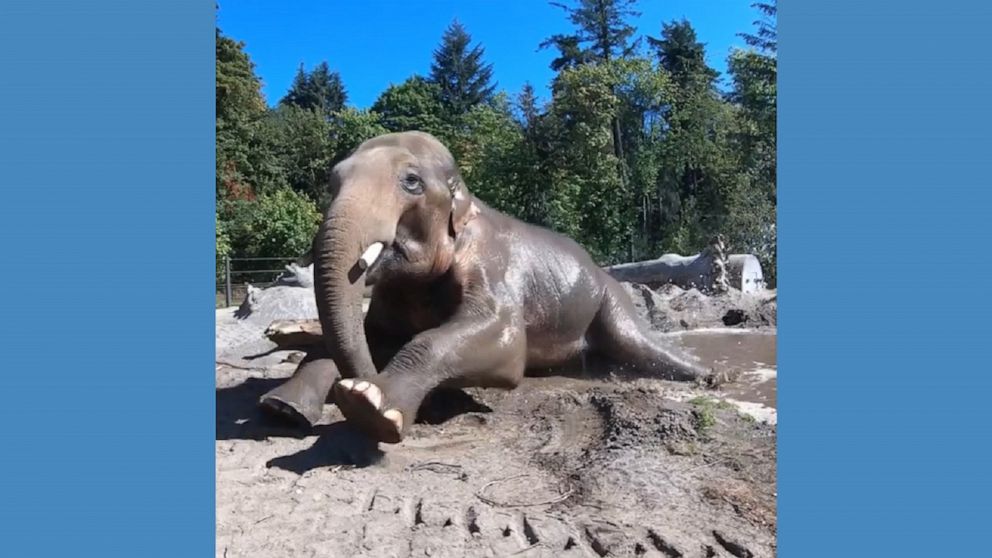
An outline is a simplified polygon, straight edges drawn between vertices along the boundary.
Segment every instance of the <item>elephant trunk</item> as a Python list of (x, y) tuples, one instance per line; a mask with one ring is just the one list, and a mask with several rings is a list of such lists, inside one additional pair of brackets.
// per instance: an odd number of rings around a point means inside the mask
[(376, 219), (368, 208), (375, 206), (368, 196), (355, 195), (353, 190), (336, 198), (329, 208), (315, 238), (313, 249), (315, 297), (325, 345), (343, 377), (368, 377), (376, 373), (365, 336), (362, 312), (362, 302), (366, 284), (366, 270), (375, 260), (384, 245), (390, 244), (395, 233), (395, 224), (380, 218)]

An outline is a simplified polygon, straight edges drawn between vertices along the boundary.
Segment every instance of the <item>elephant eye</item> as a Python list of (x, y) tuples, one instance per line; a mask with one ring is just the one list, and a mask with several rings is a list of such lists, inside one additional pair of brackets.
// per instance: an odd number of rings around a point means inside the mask
[(401, 184), (405, 191), (412, 194), (422, 194), (424, 190), (423, 183), (421, 179), (417, 174), (409, 173), (402, 179)]

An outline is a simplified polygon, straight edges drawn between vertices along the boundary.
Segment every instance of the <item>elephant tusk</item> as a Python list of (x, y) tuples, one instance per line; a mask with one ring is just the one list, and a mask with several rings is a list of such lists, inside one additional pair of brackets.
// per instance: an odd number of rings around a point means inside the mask
[(361, 270), (366, 270), (376, 261), (383, 249), (384, 245), (382, 242), (375, 242), (368, 247), (359, 260), (358, 264)]

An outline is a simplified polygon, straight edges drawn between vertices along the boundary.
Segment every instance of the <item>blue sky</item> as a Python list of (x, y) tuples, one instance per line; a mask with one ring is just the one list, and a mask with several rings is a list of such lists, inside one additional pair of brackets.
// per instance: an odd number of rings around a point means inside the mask
[[(352, 105), (366, 109), (390, 83), (399, 83), (414, 74), (428, 75), (433, 52), (447, 26), (456, 17), (484, 48), (486, 60), (494, 65), (494, 80), (514, 98), (525, 82), (532, 82), (542, 100), (549, 99), (548, 86), (553, 76), (548, 64), (556, 56), (553, 48), (537, 51), (538, 45), (550, 35), (569, 32), (573, 29), (564, 12), (542, 0), (384, 0), (363, 2), (342, 0), (300, 1), (219, 0), (218, 25), (226, 35), (245, 42), (270, 105), (276, 103), (286, 91), (301, 62), (309, 69), (324, 59), (342, 77)], [(707, 61), (721, 73), (726, 69), (726, 58), (732, 46), (745, 46), (736, 33), (753, 31), (752, 22), (760, 16), (750, 5), (754, 0), (641, 0), (637, 9), (643, 14), (633, 22), (641, 35), (659, 36), (662, 22), (684, 18), (690, 20), (707, 49)]]

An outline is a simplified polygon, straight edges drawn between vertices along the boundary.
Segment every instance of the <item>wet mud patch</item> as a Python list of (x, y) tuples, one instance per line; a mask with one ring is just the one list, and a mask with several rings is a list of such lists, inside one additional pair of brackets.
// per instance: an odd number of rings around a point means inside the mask
[[(374, 463), (354, 464), (340, 456), (353, 449), (336, 406), (326, 405), (323, 420), (311, 431), (289, 435), (262, 422), (249, 436), (232, 436), (220, 429), (217, 444), (217, 555), (238, 556), (706, 556), (709, 548), (714, 556), (775, 555), (775, 426), (758, 422), (683, 385), (657, 381), (615, 382), (552, 378), (529, 379), (515, 391), (470, 389), (442, 394), (425, 411), (445, 420), (425, 420), (413, 426), (412, 435), (399, 444), (364, 449), (382, 454)], [(253, 386), (255, 370), (224, 370), (224, 389), (237, 393), (242, 382)]]
[[(776, 426), (740, 412), (742, 402), (774, 410), (774, 330), (757, 331), (740, 328), (774, 321), (774, 298), (746, 302), (727, 297), (714, 306), (694, 292), (662, 288), (649, 297), (656, 318), (676, 341), (702, 360), (736, 359), (746, 381), (712, 390), (658, 380), (610, 378), (593, 360), (581, 376), (529, 378), (514, 391), (475, 389), (437, 391), (421, 409), (408, 437), (398, 445), (367, 445), (356, 439), (334, 405), (325, 405), (322, 420), (311, 430), (300, 430), (261, 415), (256, 408), (257, 397), (293, 372), (282, 354), (251, 360), (242, 357), (244, 343), (221, 346), (225, 324), (218, 321), (218, 352), (236, 364), (217, 367), (217, 556), (566, 556), (774, 556), (776, 551)], [(744, 308), (744, 321), (727, 329), (723, 318), (734, 308)], [(721, 330), (677, 331), (699, 325)]]

